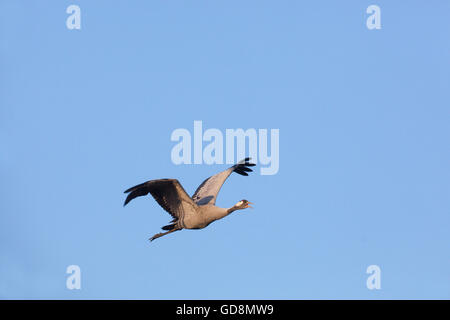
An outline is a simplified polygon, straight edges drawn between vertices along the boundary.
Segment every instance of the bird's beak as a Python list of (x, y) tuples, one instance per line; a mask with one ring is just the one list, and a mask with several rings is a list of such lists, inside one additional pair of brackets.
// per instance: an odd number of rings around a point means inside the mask
[(251, 207), (250, 204), (254, 204), (250, 202), (247, 203), (247, 208), (252, 208), (253, 209), (252, 205)]

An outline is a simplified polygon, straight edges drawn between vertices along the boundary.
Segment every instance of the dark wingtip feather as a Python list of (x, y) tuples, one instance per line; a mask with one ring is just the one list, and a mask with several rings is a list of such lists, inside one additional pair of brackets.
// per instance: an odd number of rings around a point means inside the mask
[(244, 171), (239, 169), (235, 169), (234, 171), (239, 174), (241, 175), (248, 176), (248, 174)]
[(256, 166), (254, 165), (256, 164), (248, 162), (252, 159), (249, 157), (248, 157), (236, 164), (233, 171), (241, 175), (248, 176), (247, 172), (253, 172), (253, 170), (248, 167)]
[(130, 201), (137, 197), (144, 196), (148, 194), (150, 192), (149, 187), (149, 182), (145, 182), (145, 183), (140, 184), (126, 190), (125, 193), (129, 193), (126, 198), (123, 206), (127, 205)]
[(152, 181), (149, 181), (142, 183), (134, 186), (124, 191), (124, 193), (128, 193), (140, 188), (144, 186), (146, 186)]
[(124, 206), (126, 206), (131, 200), (131, 196), (130, 198), (131, 194), (129, 194), (126, 199), (123, 205)]
[(242, 164), (247, 163), (252, 159), (249, 157), (246, 158), (238, 162), (237, 164)]

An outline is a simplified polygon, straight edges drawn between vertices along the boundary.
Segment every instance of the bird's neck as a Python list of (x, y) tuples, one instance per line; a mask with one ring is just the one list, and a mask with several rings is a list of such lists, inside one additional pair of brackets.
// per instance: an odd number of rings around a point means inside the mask
[(226, 209), (227, 213), (227, 215), (232, 213), (233, 212), (237, 210), (237, 207), (236, 209), (233, 205), (233, 207)]
[(211, 218), (212, 216), (213, 220), (217, 220), (221, 219), (230, 214), (237, 209), (233, 208), (235, 207), (228, 208), (224, 208), (216, 207), (214, 211), (211, 214)]

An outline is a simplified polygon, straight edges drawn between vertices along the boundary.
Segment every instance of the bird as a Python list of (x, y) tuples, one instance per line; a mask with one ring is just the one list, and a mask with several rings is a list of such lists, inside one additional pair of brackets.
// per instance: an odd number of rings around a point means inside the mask
[(167, 232), (158, 233), (152, 236), (149, 240), (151, 241), (168, 234), (184, 229), (203, 229), (213, 222), (223, 218), (235, 211), (250, 208), (252, 203), (245, 199), (239, 201), (233, 206), (229, 208), (222, 208), (215, 205), (219, 191), (228, 177), (234, 172), (244, 176), (248, 176), (248, 172), (254, 171), (250, 168), (256, 165), (250, 162), (251, 158), (247, 157), (227, 169), (208, 178), (202, 182), (191, 198), (177, 179), (162, 179), (152, 180), (139, 184), (124, 191), (127, 196), (124, 203), (124, 207), (132, 200), (138, 197), (150, 194), (162, 208), (172, 216), (173, 220), (167, 225), (161, 228)]

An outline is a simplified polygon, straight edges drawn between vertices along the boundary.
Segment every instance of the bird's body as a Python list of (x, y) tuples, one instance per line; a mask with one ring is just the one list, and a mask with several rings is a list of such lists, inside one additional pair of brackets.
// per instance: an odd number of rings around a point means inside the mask
[(183, 222), (183, 228), (188, 229), (201, 229), (207, 227), (211, 223), (224, 217), (228, 215), (228, 209), (218, 207), (214, 205), (206, 204), (208, 205), (198, 206), (195, 215), (191, 215), (185, 218)]
[(242, 200), (232, 207), (228, 208), (222, 208), (215, 205), (218, 193), (223, 184), (230, 174), (234, 172), (247, 176), (247, 172), (251, 172), (250, 166), (254, 166), (254, 164), (248, 162), (251, 158), (247, 158), (226, 170), (219, 173), (205, 180), (198, 188), (191, 199), (177, 179), (165, 179), (151, 180), (126, 190), (125, 193), (129, 193), (125, 201), (124, 206), (133, 199), (137, 197), (146, 195), (150, 193), (160, 206), (170, 214), (173, 218), (170, 224), (161, 229), (169, 231), (162, 233), (158, 233), (149, 239), (152, 240), (175, 231), (183, 229), (202, 229), (206, 227), (211, 223), (224, 217), (236, 210), (248, 208), (250, 203), (246, 200)]

